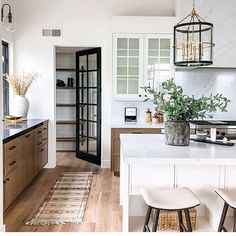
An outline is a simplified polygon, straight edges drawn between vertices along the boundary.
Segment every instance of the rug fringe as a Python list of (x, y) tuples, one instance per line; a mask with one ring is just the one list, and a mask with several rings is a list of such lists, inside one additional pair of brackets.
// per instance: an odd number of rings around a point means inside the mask
[(61, 220), (56, 220), (50, 219), (52, 220), (48, 219), (46, 220), (38, 219), (33, 219), (31, 220), (27, 222), (26, 221), (26, 225), (33, 226), (37, 226), (54, 225), (62, 225), (68, 223), (73, 223), (77, 224), (82, 223), (82, 219), (73, 219), (69, 220), (69, 222)]

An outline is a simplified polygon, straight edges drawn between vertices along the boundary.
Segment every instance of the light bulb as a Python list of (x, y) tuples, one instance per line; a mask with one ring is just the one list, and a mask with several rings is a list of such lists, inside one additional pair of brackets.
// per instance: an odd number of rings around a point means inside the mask
[(7, 31), (12, 32), (16, 31), (15, 30), (15, 28), (13, 24), (12, 23), (8, 25), (10, 26), (7, 27)]

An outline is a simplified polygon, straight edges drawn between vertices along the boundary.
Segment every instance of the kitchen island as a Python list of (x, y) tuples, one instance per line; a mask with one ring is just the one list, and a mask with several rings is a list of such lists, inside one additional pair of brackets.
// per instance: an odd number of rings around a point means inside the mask
[[(185, 186), (188, 187), (199, 197), (201, 204), (197, 209), (198, 218), (197, 223), (197, 230), (200, 231), (210, 230), (215, 231), (218, 225), (223, 203), (214, 192), (216, 188), (222, 188), (227, 189), (236, 188), (236, 146), (225, 146), (202, 143), (190, 141), (190, 145), (181, 147), (165, 145), (165, 136), (156, 134), (121, 134), (121, 159), (120, 161), (121, 169), (120, 202), (123, 206), (123, 231), (127, 232), (137, 230), (133, 223), (140, 219), (141, 229), (146, 211), (146, 206), (142, 198), (140, 190), (143, 187), (174, 188)], [(228, 216), (233, 216), (231, 211)]]

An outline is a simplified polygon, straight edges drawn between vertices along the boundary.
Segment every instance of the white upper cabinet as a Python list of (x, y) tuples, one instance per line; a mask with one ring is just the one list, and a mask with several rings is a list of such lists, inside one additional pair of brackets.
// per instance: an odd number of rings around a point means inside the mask
[(172, 34), (113, 34), (113, 79), (114, 97), (115, 99), (134, 100), (142, 100), (147, 96), (141, 87), (146, 86), (150, 86), (153, 88), (158, 89), (161, 82), (172, 77), (173, 76), (173, 72), (172, 39)]
[(150, 35), (145, 35), (144, 44), (144, 80), (144, 86), (149, 86), (155, 89), (159, 89), (159, 85), (164, 81), (173, 77), (174, 71), (173, 61), (172, 38), (172, 34), (154, 34)]
[(143, 35), (133, 35), (123, 34), (121, 35), (114, 35), (113, 40), (113, 56), (114, 54), (113, 62), (114, 92), (115, 98), (120, 99), (138, 99), (142, 97), (142, 91), (140, 87), (142, 86), (143, 64)]

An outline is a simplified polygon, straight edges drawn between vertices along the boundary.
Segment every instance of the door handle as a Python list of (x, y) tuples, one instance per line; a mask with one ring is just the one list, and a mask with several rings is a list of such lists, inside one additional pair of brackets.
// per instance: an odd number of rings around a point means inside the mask
[(14, 145), (10, 147), (9, 150), (12, 150), (16, 148), (16, 146)]

